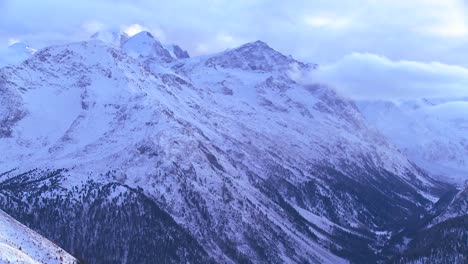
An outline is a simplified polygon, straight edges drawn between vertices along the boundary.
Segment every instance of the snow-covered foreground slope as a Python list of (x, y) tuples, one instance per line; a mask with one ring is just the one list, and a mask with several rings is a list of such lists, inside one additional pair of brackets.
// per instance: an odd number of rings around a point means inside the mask
[(36, 233), (14, 219), (1, 210), (0, 211), (0, 263), (47, 264), (59, 263), (68, 264), (77, 263), (77, 260), (56, 245)]
[(379, 101), (358, 102), (359, 106), (369, 123), (379, 129), (391, 142), (395, 144), (417, 164), (432, 174), (443, 179), (447, 179), (461, 186), (468, 178), (468, 100), (461, 98), (456, 99), (447, 99), (415, 100), (399, 102)]
[(156, 41), (151, 34), (143, 32), (123, 42), (120, 49), (95, 40), (43, 49), (21, 65), (0, 69), (0, 152), (9, 154), (0, 158), (0, 206), (19, 219), (57, 241), (71, 253), (92, 263), (217, 262), (236, 263), (307, 262), (312, 263), (373, 262), (389, 257), (379, 253), (390, 233), (397, 232), (408, 222), (421, 218), (450, 187), (432, 179), (412, 163), (378, 132), (370, 128), (354, 103), (339, 96), (324, 85), (302, 86), (289, 76), (291, 68), (309, 72), (314, 66), (297, 61), (276, 51), (259, 41), (213, 55), (191, 58)]

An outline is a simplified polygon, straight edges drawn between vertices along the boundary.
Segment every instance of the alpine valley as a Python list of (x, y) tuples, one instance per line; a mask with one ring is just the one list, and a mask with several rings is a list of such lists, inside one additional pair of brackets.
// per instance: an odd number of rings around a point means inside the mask
[[(429, 166), (423, 166), (416, 154), (418, 145), (407, 138), (400, 144), (403, 133), (393, 134), (376, 114), (397, 108), (381, 102), (354, 102), (341, 96), (325, 84), (304, 85), (293, 75), (314, 71), (318, 65), (301, 62), (276, 51), (263, 42), (257, 41), (215, 54), (190, 58), (188, 53), (176, 45), (163, 45), (147, 31), (131, 36), (111, 35), (106, 42), (97, 33), (89, 41), (49, 47), (36, 51), (21, 63), (9, 64), (0, 70), (0, 208), (23, 224), (55, 243), (84, 263), (468, 263), (468, 187), (461, 181), (447, 181)], [(449, 165), (467, 164), (467, 128), (458, 127), (455, 140), (445, 140), (443, 132), (431, 135), (442, 146), (453, 149), (454, 157)], [(405, 120), (416, 120), (417, 116), (399, 107)]]

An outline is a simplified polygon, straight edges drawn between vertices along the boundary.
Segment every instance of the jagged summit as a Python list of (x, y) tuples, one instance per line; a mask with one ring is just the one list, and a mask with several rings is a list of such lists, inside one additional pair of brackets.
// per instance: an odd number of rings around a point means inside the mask
[(143, 35), (149, 38), (155, 39), (153, 35), (149, 32), (145, 31), (143, 31), (135, 35), (136, 36)]
[(148, 40), (146, 39), (151, 39), (157, 42), (160, 42), (156, 40), (156, 39), (150, 32), (146, 31), (142, 31), (130, 37), (130, 38), (135, 39), (137, 39), (143, 41)]
[(261, 49), (269, 49), (274, 51), (268, 44), (260, 40), (256, 40), (256, 41), (246, 43), (235, 49), (249, 48), (253, 47)]
[(185, 59), (190, 58), (190, 57), (189, 53), (185, 50), (184, 50), (179, 46), (175, 44), (171, 44), (173, 45), (168, 45), (164, 46), (166, 50), (167, 50), (170, 52), (171, 56), (177, 59)]
[(132, 57), (136, 58), (151, 59), (156, 59), (157, 61), (166, 63), (171, 62), (175, 60), (171, 55), (169, 51), (165, 49), (161, 43), (157, 40), (154, 37), (151, 33), (146, 31), (143, 31), (131, 37), (123, 43), (121, 47), (123, 51), (124, 51)]
[(114, 31), (99, 31), (93, 34), (90, 38), (91, 39), (100, 40), (106, 43), (108, 43), (117, 46), (121, 46), (129, 37), (127, 33), (116, 30)]
[(137, 42), (140, 44), (152, 45), (155, 44), (160, 44), (160, 42), (154, 38), (154, 37), (151, 33), (146, 31), (142, 31), (132, 36), (128, 36), (130, 37), (121, 45), (123, 46), (127, 45), (131, 43), (135, 43)]
[(306, 64), (298, 61), (275, 50), (263, 41), (258, 40), (253, 42), (247, 43), (239, 47), (221, 53), (213, 57), (206, 61), (206, 65), (211, 67), (218, 66), (224, 68), (236, 68), (244, 70), (264, 71), (267, 72), (287, 70), (289, 68), (295, 63), (301, 67), (306, 67)]

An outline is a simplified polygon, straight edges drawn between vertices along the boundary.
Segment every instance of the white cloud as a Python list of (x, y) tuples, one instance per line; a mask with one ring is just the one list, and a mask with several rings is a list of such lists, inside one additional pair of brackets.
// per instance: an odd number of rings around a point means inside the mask
[(234, 48), (246, 43), (246, 41), (242, 39), (240, 39), (232, 35), (225, 32), (220, 32), (214, 35), (216, 37), (209, 42), (204, 42), (198, 43), (198, 44), (195, 49), (195, 54), (201, 55), (202, 54), (211, 54), (225, 50), (230, 48)]
[(433, 3), (434, 7), (439, 11), (432, 14), (435, 22), (431, 23), (427, 25), (422, 24), (422, 31), (431, 34), (442, 37), (457, 37), (459, 38), (468, 36), (468, 27), (466, 11), (461, 1), (438, 1), (437, 3)]
[(462, 19), (458, 18), (454, 18), (449, 21), (444, 22), (446, 23), (430, 26), (424, 29), (428, 33), (436, 35), (443, 37), (463, 37), (467, 36), (468, 32), (468, 25)]
[(334, 29), (342, 29), (347, 27), (350, 26), (351, 22), (349, 19), (343, 17), (327, 16), (307, 16), (304, 18), (304, 22), (308, 25), (314, 27), (322, 27)]
[(220, 42), (226, 43), (228, 45), (236, 42), (235, 38), (232, 36), (226, 33), (219, 33), (217, 36), (217, 40)]
[(90, 21), (83, 24), (83, 28), (85, 29), (88, 34), (93, 34), (100, 31), (104, 30), (106, 28), (104, 24), (98, 21)]
[(143, 31), (147, 31), (149, 30), (145, 27), (139, 24), (132, 24), (128, 26), (123, 26), (123, 32), (125, 32), (130, 37), (135, 35)]
[(157, 26), (147, 27), (140, 24), (134, 23), (135, 24), (121, 26), (121, 32), (125, 32), (130, 37), (135, 35), (143, 31), (147, 31), (149, 32), (157, 39), (164, 42), (166, 39), (166, 35), (162, 29)]
[(210, 49), (207, 44), (203, 43), (200, 43), (196, 46), (195, 50), (197, 54), (202, 54), (209, 53), (210, 51)]
[(339, 92), (344, 95), (356, 99), (401, 99), (434, 98), (464, 97), (468, 96), (468, 69), (463, 67), (434, 62), (430, 63), (424, 63), (412, 61), (393, 61), (385, 57), (366, 53), (353, 53), (332, 64), (322, 66), (317, 70), (311, 72), (307, 79), (308, 82), (318, 82), (330, 84)]
[(8, 45), (12, 45), (16, 43), (19, 43), (21, 40), (17, 38), (9, 38), (8, 41)]

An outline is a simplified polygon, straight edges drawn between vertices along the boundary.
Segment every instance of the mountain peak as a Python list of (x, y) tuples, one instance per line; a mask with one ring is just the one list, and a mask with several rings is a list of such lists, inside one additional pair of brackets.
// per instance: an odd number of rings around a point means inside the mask
[(287, 56), (275, 50), (263, 41), (258, 40), (253, 42), (247, 43), (237, 48), (225, 51), (209, 59), (206, 63), (209, 66), (219, 66), (223, 68), (239, 68), (243, 70), (254, 71), (263, 71), (268, 72), (286, 70), (290, 68), (292, 64), (297, 64), (303, 67), (307, 66), (303, 63), (295, 60), (290, 56)]
[(142, 31), (130, 37), (132, 38), (141, 39), (141, 40), (146, 39), (152, 39), (156, 41), (155, 37), (149, 32), (147, 31)]
[(151, 33), (146, 31), (143, 31), (134, 35), (126, 40), (121, 46), (122, 50), (124, 51), (132, 57), (137, 58), (142, 58), (145, 60), (155, 60), (159, 62), (167, 63), (172, 62), (178, 59), (185, 59), (190, 57), (187, 51), (184, 50), (177, 45), (167, 45), (163, 46)]
[(271, 49), (273, 50), (268, 44), (260, 40), (255, 40), (257, 41), (247, 43), (239, 47), (239, 48), (246, 47), (253, 47), (265, 49)]
[(231, 50), (240, 53), (246, 53), (259, 52), (273, 54), (277, 54), (284, 55), (270, 47), (268, 44), (260, 40), (255, 41), (247, 43), (240, 46)]
[(154, 36), (150, 33), (146, 31), (143, 31), (127, 39), (121, 46), (122, 50), (132, 57), (137, 58), (143, 58), (147, 59), (149, 58), (158, 60), (165, 63), (174, 61), (174, 59), (171, 55)]
[(116, 30), (114, 31), (99, 31), (94, 33), (94, 34), (89, 38), (103, 41), (103, 42), (112, 44), (116, 46), (119, 46), (129, 38), (129, 37), (125, 32), (121, 32), (121, 31)]

